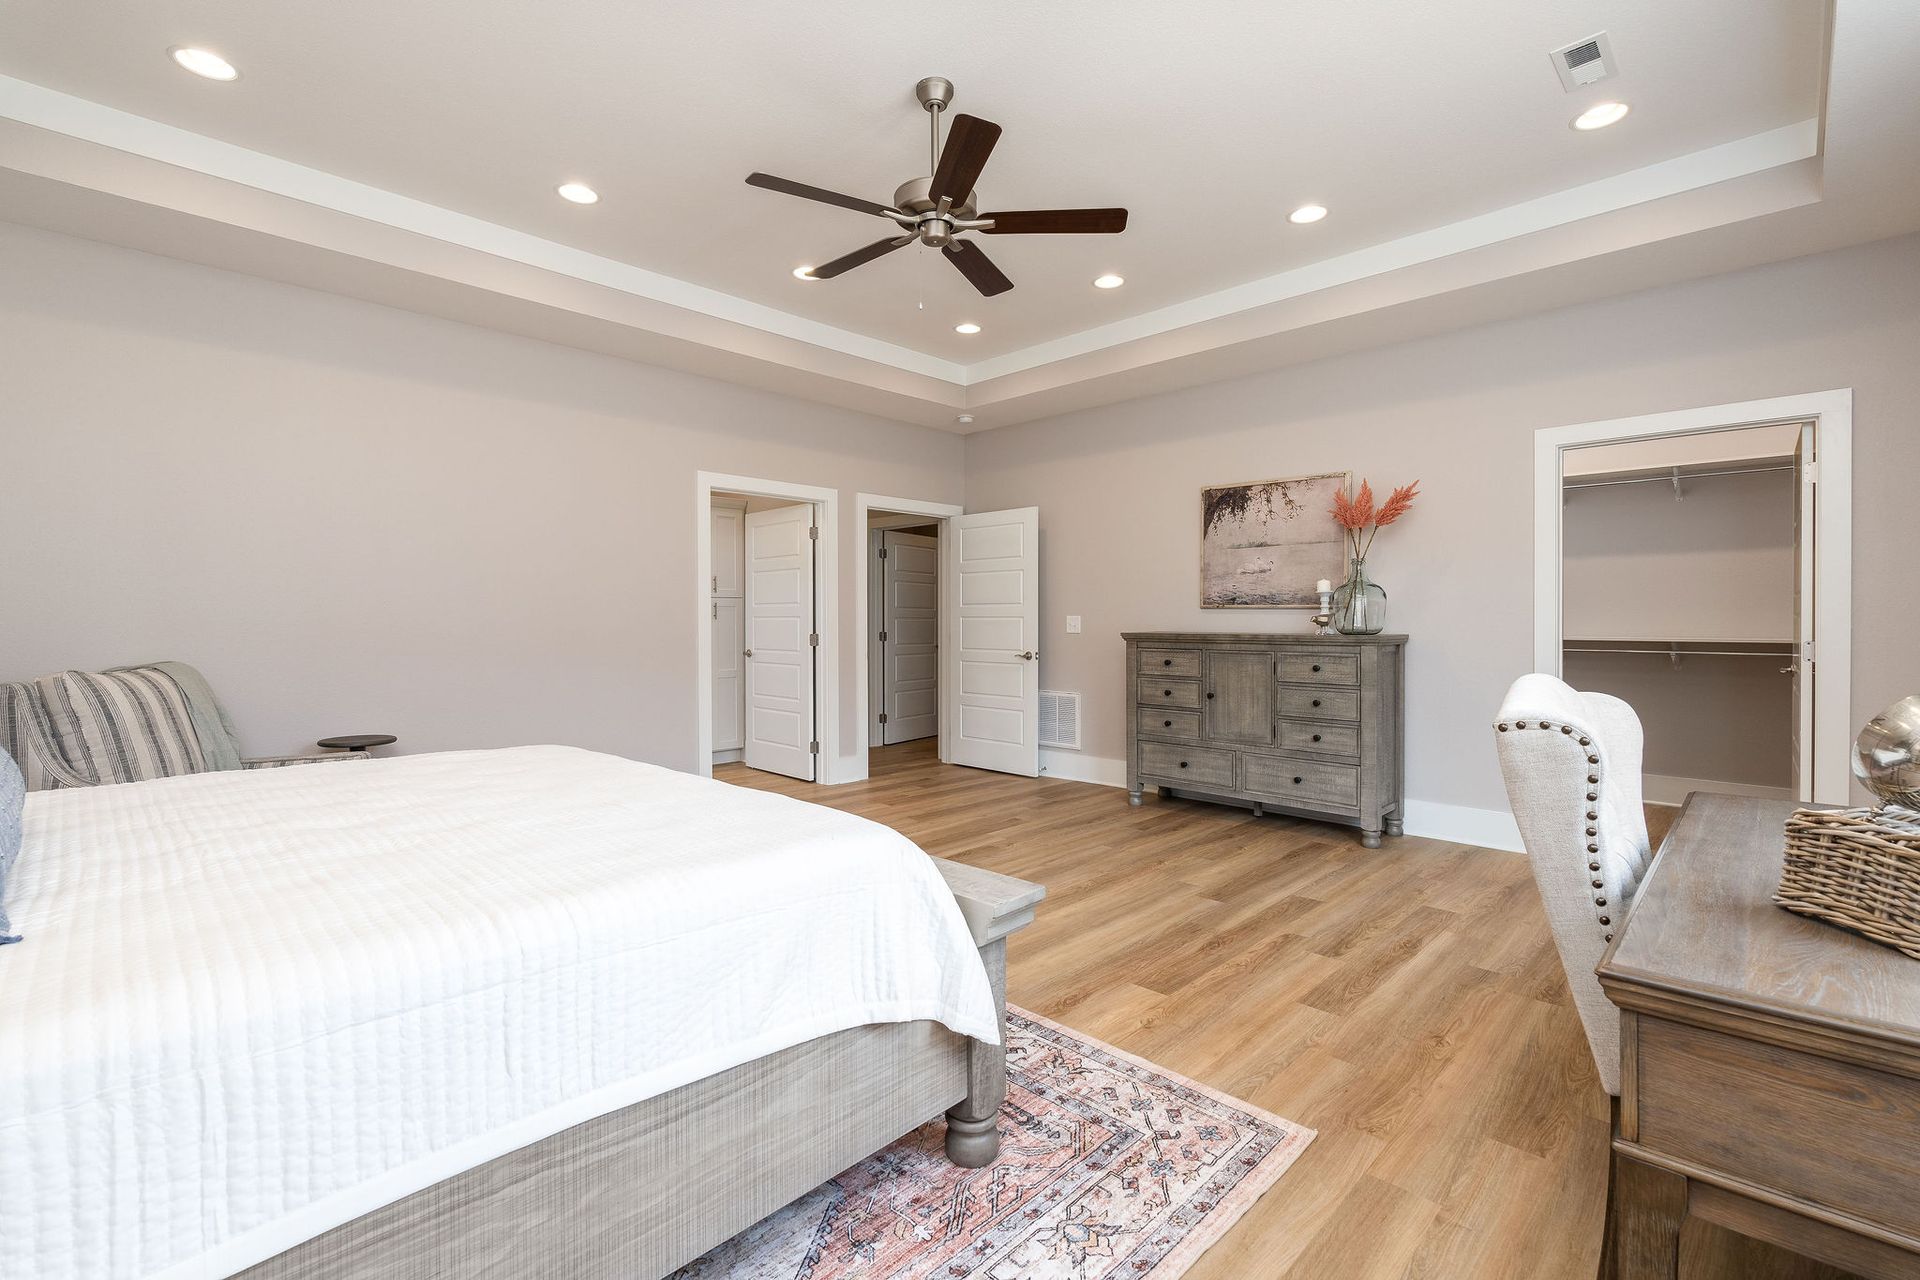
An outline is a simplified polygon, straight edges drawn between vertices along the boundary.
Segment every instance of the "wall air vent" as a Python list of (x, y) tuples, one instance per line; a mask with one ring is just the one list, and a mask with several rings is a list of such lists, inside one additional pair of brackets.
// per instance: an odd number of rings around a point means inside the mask
[(1565, 92), (1572, 92), (1618, 74), (1607, 33), (1602, 32), (1552, 51), (1550, 58)]
[(1080, 750), (1079, 694), (1041, 690), (1040, 695), (1040, 711), (1039, 746)]

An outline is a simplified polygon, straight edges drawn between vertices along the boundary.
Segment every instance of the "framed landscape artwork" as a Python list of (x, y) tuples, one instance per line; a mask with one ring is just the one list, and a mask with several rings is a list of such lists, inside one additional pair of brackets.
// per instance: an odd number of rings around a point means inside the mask
[(1338, 584), (1346, 575), (1346, 538), (1330, 512), (1334, 495), (1347, 489), (1351, 473), (1339, 472), (1202, 490), (1202, 608), (1318, 608), (1319, 600), (1315, 587), (1320, 578)]

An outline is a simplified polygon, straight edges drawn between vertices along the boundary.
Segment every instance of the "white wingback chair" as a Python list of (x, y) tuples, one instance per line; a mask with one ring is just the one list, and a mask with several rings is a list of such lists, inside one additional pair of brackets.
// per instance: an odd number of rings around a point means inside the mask
[(1625, 915), (1650, 859), (1642, 799), (1643, 731), (1630, 705), (1610, 695), (1577, 691), (1552, 676), (1529, 673), (1509, 689), (1494, 726), (1501, 768), (1510, 800), (1569, 984), (1605, 1090), (1618, 1097), (1620, 1064), (1618, 1012), (1601, 990), (1594, 970)]

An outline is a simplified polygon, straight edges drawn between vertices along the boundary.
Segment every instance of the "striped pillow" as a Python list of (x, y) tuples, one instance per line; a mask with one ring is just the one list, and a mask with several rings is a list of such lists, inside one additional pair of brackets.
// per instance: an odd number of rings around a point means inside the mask
[(73, 771), (96, 783), (131, 782), (207, 771), (206, 759), (192, 724), (185, 695), (172, 677), (151, 667), (104, 672), (67, 671), (39, 678), (38, 683), (55, 749)]
[(5, 907), (5, 893), (7, 876), (21, 847), (24, 803), (26, 788), (24, 776), (11, 755), (0, 751), (0, 945), (21, 941), (19, 935), (14, 934)]

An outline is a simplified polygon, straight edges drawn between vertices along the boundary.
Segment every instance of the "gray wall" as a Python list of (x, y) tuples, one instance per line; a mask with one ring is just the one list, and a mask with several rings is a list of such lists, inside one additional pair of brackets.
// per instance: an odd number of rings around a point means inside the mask
[[(696, 616), (692, 605), (696, 469), (842, 488), (843, 581), (865, 546), (850, 509), (855, 489), (958, 501), (962, 447), (955, 437), (680, 374), (98, 244), (0, 224), (0, 545), (0, 679), (172, 656), (199, 664), (228, 705), (249, 752), (293, 750), (331, 733), (390, 731), (411, 751), (560, 741), (690, 768), (694, 762)], [(851, 664), (852, 594), (842, 590), (843, 669)]]
[[(1915, 475), (1920, 473), (1920, 237), (1908, 237), (1184, 391), (967, 438), (968, 506), (977, 510), (1033, 504), (1042, 508), (1043, 688), (1082, 691), (1085, 753), (1119, 758), (1123, 749), (1123, 630), (1167, 628), (1307, 630), (1304, 614), (1198, 609), (1200, 487), (1349, 468), (1383, 486), (1419, 478), (1425, 495), (1409, 518), (1383, 533), (1368, 564), (1391, 595), (1390, 629), (1409, 631), (1408, 784), (1413, 798), (1488, 808), (1506, 807), (1487, 728), (1508, 681), (1532, 667), (1532, 433), (1542, 427), (1847, 386), (1856, 391), (1854, 718), (1859, 723), (1894, 698), (1920, 689), (1920, 597), (1908, 589)], [(1083, 615), (1084, 634), (1066, 635), (1063, 615)]]

